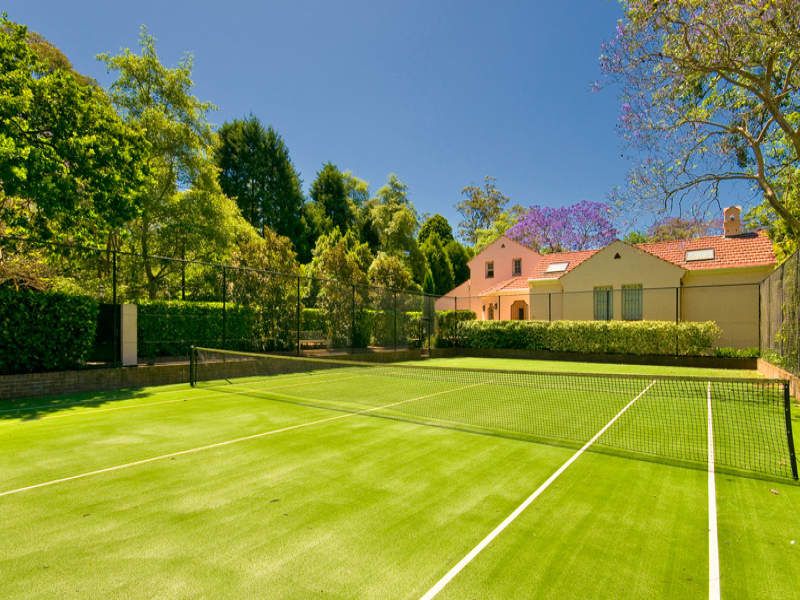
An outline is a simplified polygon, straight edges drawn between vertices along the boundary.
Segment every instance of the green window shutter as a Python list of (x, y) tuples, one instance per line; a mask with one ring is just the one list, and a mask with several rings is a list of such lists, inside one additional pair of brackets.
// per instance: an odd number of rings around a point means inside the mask
[(643, 310), (643, 288), (642, 284), (622, 285), (622, 318), (625, 320), (642, 320)]
[(611, 286), (594, 287), (594, 320), (609, 320), (613, 319), (613, 290)]

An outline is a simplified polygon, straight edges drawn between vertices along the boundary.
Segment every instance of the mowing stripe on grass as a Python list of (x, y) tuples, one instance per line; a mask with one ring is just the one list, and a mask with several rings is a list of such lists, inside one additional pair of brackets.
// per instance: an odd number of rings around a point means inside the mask
[(711, 382), (707, 386), (707, 429), (708, 451), (708, 527), (709, 549), (709, 600), (720, 600), (720, 574), (718, 540), (715, 476), (715, 453), (713, 433), (713, 424), (711, 390)]
[(161, 455), (69, 476), (1, 492), (0, 497), (12, 495), (36, 489), (102, 474), (117, 471), (179, 456), (205, 451), (302, 428), (355, 416), (362, 415), (403, 404), (484, 385), (486, 381), (416, 397), (350, 413), (342, 414), (293, 425), (214, 443)]
[(484, 538), (421, 597), (421, 600), (431, 600), (498, 536), (573, 463), (590, 447), (638, 400), (655, 384), (657, 380), (653, 380), (634, 398), (629, 402), (585, 444), (564, 463), (543, 483), (511, 513)]

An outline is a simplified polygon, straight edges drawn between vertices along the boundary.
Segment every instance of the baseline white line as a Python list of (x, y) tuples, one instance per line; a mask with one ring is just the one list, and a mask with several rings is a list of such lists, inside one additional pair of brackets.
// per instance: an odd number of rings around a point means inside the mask
[(481, 385), (486, 382), (480, 382), (465, 386), (441, 391), (354, 412), (334, 416), (249, 435), (193, 448), (170, 453), (74, 475), (1, 492), (0, 497), (12, 495), (31, 490), (125, 469), (175, 457), (222, 447), (264, 437), (319, 424), (370, 413), (383, 409), (444, 394), (460, 391)]
[(467, 554), (421, 597), (421, 600), (431, 600), (497, 537), (572, 464), (591, 446), (638, 400), (655, 384), (654, 379), (634, 398), (626, 405), (587, 442), (564, 463), (542, 484)]
[(709, 576), (709, 600), (719, 600), (721, 595), (717, 518), (715, 475), (715, 456), (711, 392), (711, 382), (707, 386), (707, 429), (708, 451), (708, 508)]

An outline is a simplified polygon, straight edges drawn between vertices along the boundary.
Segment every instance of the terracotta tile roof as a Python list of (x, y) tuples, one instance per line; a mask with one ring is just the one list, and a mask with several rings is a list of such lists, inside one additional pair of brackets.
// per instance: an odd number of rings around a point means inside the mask
[[(764, 230), (730, 237), (720, 235), (681, 240), (639, 244), (635, 245), (642, 250), (681, 267), (687, 270), (695, 270), (774, 265), (777, 261), (772, 248), (772, 244)], [(714, 249), (714, 258), (709, 260), (685, 261), (686, 250), (701, 250), (704, 249)]]
[(529, 288), (528, 283), (529, 276), (518, 276), (520, 277), (515, 277), (502, 281), (495, 285), (480, 292), (480, 296), (488, 295), (502, 291), (522, 291), (527, 292)]
[[(542, 255), (526, 278), (537, 279), (557, 279), (566, 273), (572, 270), (587, 259), (594, 255), (599, 250), (585, 250), (579, 251), (552, 253)], [(546, 272), (548, 266), (552, 263), (567, 262), (568, 264), (566, 270), (557, 272), (550, 273)]]

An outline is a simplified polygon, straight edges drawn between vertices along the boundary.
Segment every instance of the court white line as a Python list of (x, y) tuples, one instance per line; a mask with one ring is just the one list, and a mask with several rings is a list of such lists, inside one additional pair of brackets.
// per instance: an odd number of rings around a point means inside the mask
[(707, 386), (707, 429), (708, 451), (708, 530), (709, 552), (708, 558), (709, 562), (709, 600), (719, 600), (721, 595), (717, 518), (715, 475), (715, 456), (711, 392), (711, 382)]
[(460, 391), (485, 384), (485, 382), (479, 382), (461, 387), (445, 390), (358, 411), (334, 416), (289, 426), (214, 443), (113, 466), (73, 475), (1, 492), (0, 497), (8, 496), (27, 491), (107, 473), (117, 471), (171, 458), (218, 448), (319, 424), (361, 415), (392, 407), (449, 393)]
[(627, 404), (587, 442), (564, 463), (543, 483), (511, 513), (484, 538), (421, 597), (421, 600), (431, 600), (495, 539), (572, 464), (590, 447), (639, 399), (655, 384), (657, 380), (653, 380), (634, 398)]

